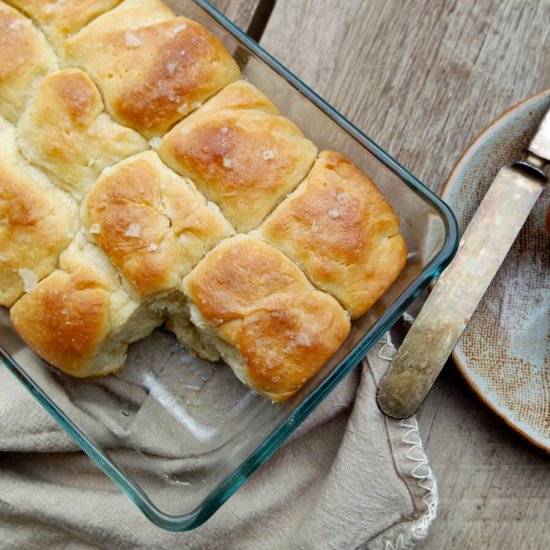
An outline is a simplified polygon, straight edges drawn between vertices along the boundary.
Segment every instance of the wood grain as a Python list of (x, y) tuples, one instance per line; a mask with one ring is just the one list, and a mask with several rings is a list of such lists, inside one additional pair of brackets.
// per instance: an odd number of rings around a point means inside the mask
[(400, 0), (301, 0), (278, 0), (261, 44), (432, 188), (438, 190), (452, 167), (471, 140), (500, 112), (527, 96), (550, 86), (550, 44), (548, 18), (550, 9), (549, 0), (483, 0), (432, 0), (404, 2)]
[[(546, 0), (425, 0), (421, 1), (385, 0), (278, 0), (262, 39), (262, 45), (426, 183), (437, 192), (457, 160), (476, 135), (498, 114), (526, 97), (550, 86), (550, 2)], [(490, 414), (475, 398), (451, 365), (447, 366), (422, 408), (419, 419), (426, 447), (438, 479), (441, 502), (439, 516), (424, 547), (429, 549), (452, 548), (546, 548), (550, 515), (550, 470), (548, 458), (528, 445)]]
[(210, 0), (210, 2), (239, 27), (244, 30), (247, 31), (256, 11), (262, 0)]

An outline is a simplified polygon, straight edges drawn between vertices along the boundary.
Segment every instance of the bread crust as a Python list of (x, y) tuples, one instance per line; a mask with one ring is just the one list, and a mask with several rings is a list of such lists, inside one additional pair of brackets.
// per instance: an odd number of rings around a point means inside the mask
[(121, 162), (104, 172), (94, 185), (83, 204), (82, 213), (83, 222), (90, 236), (101, 248), (142, 297), (151, 297), (157, 294), (178, 290), (182, 279), (210, 248), (233, 233), (233, 229), (216, 207), (209, 205), (202, 195), (198, 193), (191, 182), (180, 177), (163, 164), (154, 151), (147, 151)]
[(59, 270), (53, 273), (32, 291), (19, 300), (10, 313), (12, 322), (18, 332), (30, 347), (44, 359), (70, 375), (79, 376), (82, 372), (82, 366), (92, 357), (109, 333), (109, 299), (108, 292), (102, 284), (101, 278), (97, 272), (91, 272), (87, 269), (80, 269), (72, 274)]
[(246, 232), (259, 225), (268, 213), (291, 191), (300, 183), (307, 174), (316, 157), (317, 149), (293, 122), (279, 114), (278, 110), (253, 84), (240, 80), (228, 86), (198, 110), (177, 125), (162, 139), (158, 151), (163, 160), (177, 172), (192, 179), (200, 190), (211, 200), (216, 202), (231, 223), (241, 232)]
[(115, 372), (122, 367), (128, 344), (145, 336), (162, 323), (162, 316), (149, 310), (145, 304), (136, 300), (127, 293), (116, 271), (101, 251), (80, 232), (60, 257), (60, 267), (19, 300), (10, 310), (11, 321), (19, 334), (38, 355), (62, 371), (76, 377), (98, 376)]
[(164, 134), (171, 126), (225, 86), (240, 77), (240, 70), (221, 42), (201, 25), (184, 17), (178, 17), (158, 0), (126, 0), (117, 7), (99, 17), (67, 41), (65, 48), (65, 56), (68, 63), (78, 66), (88, 72), (102, 91), (108, 111), (117, 122), (133, 128), (149, 138)]
[(301, 266), (308, 276), (317, 287), (335, 296), (354, 318), (360, 317), (371, 307), (393, 283), (406, 264), (407, 248), (399, 227), (399, 221), (391, 206), (371, 180), (352, 163), (338, 152), (324, 151), (319, 156), (308, 177), (292, 195), (280, 205), (258, 230), (257, 235), (282, 251)]
[(210, 252), (184, 280), (184, 292), (216, 335), (239, 352), (236, 356), (228, 353), (225, 347), (220, 348), (222, 355), (243, 382), (275, 401), (282, 401), (292, 396), (312, 378), (335, 353), (349, 334), (350, 326), (349, 317), (334, 298), (315, 289), (295, 264), (274, 248), (254, 238), (240, 235), (224, 241)]
[(40, 81), (18, 124), (18, 145), (27, 159), (47, 171), (58, 185), (70, 193), (78, 200), (82, 199), (103, 169), (127, 157), (148, 149), (148, 142), (135, 131), (115, 123), (104, 111), (102, 99), (98, 89), (87, 74), (78, 69), (67, 69), (50, 74)]
[(16, 133), (14, 127), (0, 117), (0, 306), (11, 306), (20, 296), (53, 271), (56, 266), (59, 255), (71, 241), (79, 226), (77, 205), (67, 194), (60, 190), (43, 174), (26, 164), (17, 151), (15, 140)]
[(34, 20), (52, 43), (58, 55), (62, 55), (63, 46), (66, 39), (102, 13), (116, 6), (122, 0), (68, 0), (60, 2), (55, 0), (4, 0), (23, 12)]
[(58, 69), (58, 62), (52, 49), (43, 35), (29, 20), (16, 10), (0, 2), (0, 115), (4, 117), (11, 122), (15, 122), (31, 92), (34, 84), (44, 75)]

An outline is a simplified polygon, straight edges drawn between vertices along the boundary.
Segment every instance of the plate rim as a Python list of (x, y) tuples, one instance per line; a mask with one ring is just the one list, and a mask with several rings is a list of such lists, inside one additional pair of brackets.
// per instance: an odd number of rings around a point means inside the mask
[[(440, 196), (446, 203), (449, 196), (456, 186), (456, 181), (460, 173), (476, 151), (485, 141), (488, 136), (495, 132), (515, 113), (521, 110), (527, 109), (533, 104), (544, 99), (550, 99), (550, 87), (532, 95), (515, 104), (504, 111), (481, 131), (469, 144), (455, 164), (449, 175), (444, 182), (440, 191)], [(466, 359), (462, 362), (461, 355), (458, 349), (460, 345), (460, 340), (452, 353), (452, 359), (462, 377), (476, 396), (484, 405), (510, 428), (532, 445), (550, 455), (550, 444), (541, 441), (525, 430), (515, 421), (506, 414), (506, 410), (510, 412), (509, 408), (500, 407), (488, 397), (481, 386), (477, 384), (476, 380), (468, 367)]]

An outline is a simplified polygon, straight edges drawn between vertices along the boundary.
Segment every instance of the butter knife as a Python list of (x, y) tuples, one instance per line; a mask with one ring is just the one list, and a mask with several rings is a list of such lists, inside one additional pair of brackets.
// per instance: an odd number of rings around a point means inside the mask
[(411, 328), (407, 334), (379, 387), (377, 399), (380, 409), (389, 416), (396, 418), (406, 418), (415, 413), (424, 400), (459, 339), (540, 195), (547, 180), (543, 170), (550, 161), (550, 110), (545, 115), (528, 148), (526, 158), (500, 170), (463, 235), (455, 257), (437, 281)]

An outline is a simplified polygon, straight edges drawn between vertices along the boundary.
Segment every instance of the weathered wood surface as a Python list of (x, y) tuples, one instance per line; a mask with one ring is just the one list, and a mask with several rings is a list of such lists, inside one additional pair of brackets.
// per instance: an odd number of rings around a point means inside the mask
[(211, 3), (243, 30), (247, 31), (252, 21), (257, 9), (261, 2), (261, 0), (210, 0)]
[[(439, 190), (457, 159), (476, 135), (499, 113), (531, 94), (550, 87), (550, 0), (409, 0), (278, 0), (260, 43), (435, 191)], [(424, 547), (430, 549), (453, 548), (548, 548), (550, 528), (550, 461), (513, 434), (478, 402), (451, 365), (447, 366), (420, 413), (421, 428), (431, 462), (438, 478), (441, 502), (439, 516)]]

